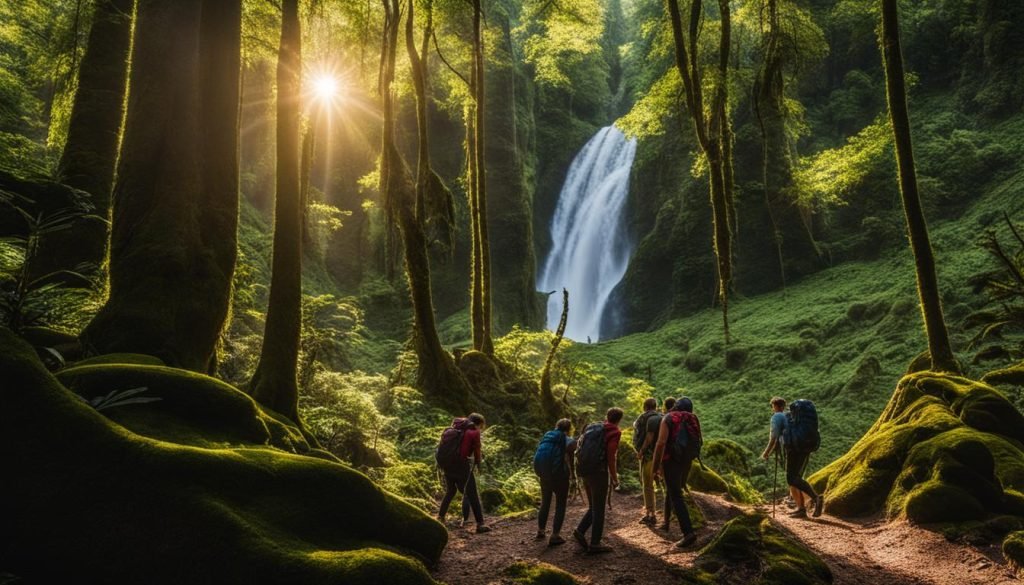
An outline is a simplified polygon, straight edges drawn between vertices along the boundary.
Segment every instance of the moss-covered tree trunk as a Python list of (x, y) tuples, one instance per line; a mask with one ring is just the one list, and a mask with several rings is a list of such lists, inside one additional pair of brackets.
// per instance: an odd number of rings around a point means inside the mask
[[(78, 85), (72, 107), (67, 139), (57, 170), (57, 180), (89, 194), (94, 216), (109, 220), (112, 191), (121, 136), (135, 0), (96, 0), (86, 49), (79, 67)], [(109, 234), (108, 223), (96, 218), (81, 218), (66, 230), (55, 232), (42, 239), (39, 251), (30, 269), (32, 279), (59, 270), (75, 270), (82, 262), (99, 266), (105, 261)]]
[(905, 83), (898, 19), (898, 0), (882, 0), (882, 22), (881, 41), (886, 80), (888, 106), (893, 132), (901, 195), (906, 218), (908, 235), (915, 260), (917, 284), (933, 371), (960, 373), (960, 368), (953, 352), (943, 314), (937, 279), (935, 261), (921, 204), (916, 175)]
[(156, 355), (170, 365), (205, 372), (212, 367), (218, 338), (229, 311), (230, 293), (236, 254), (238, 203), (238, 127), (241, 0), (215, 2), (142, 0), (138, 3), (127, 115), (114, 194), (110, 256), (110, 296), (81, 336), (86, 348), (97, 353), (128, 352)]
[(283, 0), (282, 25), (277, 70), (277, 170), (271, 287), (263, 343), (260, 358), (251, 383), (251, 393), (258, 402), (298, 422), (297, 404), (298, 400), (297, 371), (301, 326), (302, 211), (300, 185), (301, 35), (298, 0)]
[[(450, 193), (433, 169), (430, 160), (430, 146), (427, 107), (427, 67), (423, 60), (432, 31), (432, 5), (427, 1), (422, 57), (417, 51), (414, 36), (414, 0), (408, 4), (405, 34), (406, 47), (410, 63), (414, 90), (417, 126), (417, 174), (415, 188), (411, 185), (407, 167), (394, 144), (394, 106), (392, 92), (385, 93), (385, 127), (383, 145), (389, 159), (387, 177), (381, 177), (401, 234), (414, 317), (414, 341), (419, 363), (417, 383), (421, 388), (455, 406), (466, 406), (468, 387), (450, 354), (443, 348), (438, 335), (433, 304), (428, 247), (425, 224), (434, 218), (448, 230), (454, 220), (454, 211)], [(393, 81), (397, 37), (388, 29), (385, 36), (389, 43), (388, 87)], [(389, 23), (398, 28), (398, 1), (392, 0), (393, 6)]]
[(490, 252), (487, 211), (485, 149), (485, 102), (483, 19), (481, 0), (472, 0), (473, 13), (472, 62), (472, 87), (474, 111), (471, 136), (473, 157), (471, 163), (474, 168), (471, 184), (473, 204), (472, 212), (475, 217), (476, 262), (474, 268), (472, 298), (475, 305), (473, 331), (474, 348), (489, 355), (493, 355), (492, 324), (492, 296)]
[(729, 342), (728, 298), (732, 284), (734, 217), (731, 135), (728, 117), (728, 71), (731, 37), (730, 9), (728, 0), (719, 0), (720, 32), (717, 68), (717, 79), (714, 84), (714, 93), (709, 110), (705, 112), (704, 88), (698, 49), (698, 39), (703, 19), (703, 0), (692, 0), (690, 5), (688, 29), (684, 31), (678, 0), (667, 0), (668, 15), (672, 25), (676, 65), (682, 79), (687, 108), (693, 123), (697, 140), (707, 160), (709, 169), (709, 187), (713, 226), (713, 247), (716, 258), (718, 298), (722, 308), (725, 341)]
[(558, 348), (564, 336), (569, 310), (569, 294), (567, 289), (563, 288), (563, 305), (559, 323), (557, 327), (541, 374), (540, 383), (541, 405), (543, 411), (549, 420), (560, 419), (564, 413), (563, 404), (556, 401), (553, 394), (551, 382), (551, 371)]

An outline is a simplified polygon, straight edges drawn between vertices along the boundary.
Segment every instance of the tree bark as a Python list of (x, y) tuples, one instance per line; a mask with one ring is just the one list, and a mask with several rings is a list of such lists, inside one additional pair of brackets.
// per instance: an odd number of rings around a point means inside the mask
[[(469, 388), (451, 356), (443, 347), (438, 336), (432, 297), (428, 244), (424, 227), (432, 213), (447, 215), (441, 221), (450, 222), (454, 220), (450, 194), (430, 164), (429, 133), (427, 110), (427, 69), (422, 55), (417, 53), (414, 35), (414, 0), (409, 0), (405, 34), (406, 47), (411, 66), (417, 121), (417, 180), (413, 189), (407, 167), (394, 144), (394, 104), (390, 91), (385, 95), (388, 131), (384, 134), (384, 148), (390, 159), (388, 176), (384, 178), (402, 238), (406, 268), (414, 314), (414, 342), (419, 362), (417, 385), (429, 393), (442, 398), (454, 406), (466, 407)], [(428, 1), (423, 45), (426, 49), (432, 26), (432, 7)], [(390, 0), (394, 5), (394, 27), (398, 27), (397, 0)], [(397, 52), (397, 46), (392, 44), (389, 53)], [(393, 64), (388, 73), (393, 76)], [(394, 78), (388, 77), (388, 86)]]
[(482, 320), (480, 330), (479, 350), (489, 355), (493, 355), (492, 323), (492, 295), (490, 249), (487, 212), (486, 174), (485, 153), (485, 93), (484, 70), (484, 44), (482, 26), (482, 11), (481, 0), (473, 0), (473, 63), (475, 75), (475, 97), (474, 143), (476, 171), (475, 175), (476, 189), (476, 211), (478, 215), (479, 261), (480, 311)]
[(251, 383), (252, 396), (260, 403), (298, 422), (297, 404), (298, 400), (297, 367), (301, 329), (302, 212), (300, 186), (301, 34), (298, 10), (299, 0), (283, 0), (282, 5), (282, 26), (277, 71), (277, 172), (271, 284), (263, 344), (259, 361)]
[(42, 239), (40, 251), (30, 270), (32, 279), (59, 270), (75, 270), (82, 262), (100, 267), (106, 259), (108, 241), (111, 198), (124, 114), (135, 0), (95, 0), (93, 18), (86, 49), (79, 67), (78, 86), (73, 102), (66, 144), (57, 168), (57, 180), (89, 194), (96, 218), (80, 218), (69, 229), (54, 233)]
[(698, 51), (698, 40), (703, 11), (702, 0), (691, 0), (688, 31), (684, 31), (678, 0), (666, 0), (672, 28), (677, 68), (682, 78), (687, 107), (693, 122), (696, 138), (707, 160), (709, 169), (709, 188), (713, 227), (713, 249), (715, 253), (718, 279), (718, 299), (722, 308), (725, 342), (729, 343), (728, 299), (733, 279), (732, 266), (734, 219), (731, 136), (728, 118), (728, 70), (731, 36), (730, 8), (728, 0), (718, 0), (721, 19), (721, 32), (719, 41), (718, 78), (709, 112), (705, 115), (703, 86)]
[(567, 322), (569, 307), (569, 292), (563, 288), (563, 306), (559, 323), (541, 374), (540, 385), (542, 409), (549, 419), (560, 419), (564, 413), (562, 406), (554, 398), (551, 385), (551, 368), (558, 348), (563, 338)]
[(933, 370), (943, 372), (960, 373), (960, 367), (953, 352), (944, 318), (938, 286), (935, 261), (921, 204), (917, 181), (913, 151), (898, 20), (898, 0), (882, 0), (882, 23), (881, 42), (886, 79), (888, 107), (893, 130), (900, 188), (911, 248), (914, 256), (919, 297)]
[(199, 0), (140, 0), (137, 11), (136, 38), (133, 49), (128, 109), (114, 195), (110, 256), (110, 295), (102, 309), (81, 334), (86, 348), (97, 353), (130, 352), (156, 355), (172, 366), (207, 372), (213, 364), (216, 344), (227, 316), (236, 252), (238, 203), (238, 127), (241, 2), (237, 0), (204, 3)]

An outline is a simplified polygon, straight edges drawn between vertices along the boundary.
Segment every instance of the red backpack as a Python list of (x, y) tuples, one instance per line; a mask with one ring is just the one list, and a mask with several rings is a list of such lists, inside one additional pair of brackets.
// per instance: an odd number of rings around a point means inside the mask
[(678, 411), (674, 410), (668, 414), (670, 423), (668, 443), (671, 447), (667, 451), (673, 461), (682, 462), (700, 458), (700, 452), (702, 444), (702, 437), (699, 420), (693, 413), (685, 411)]

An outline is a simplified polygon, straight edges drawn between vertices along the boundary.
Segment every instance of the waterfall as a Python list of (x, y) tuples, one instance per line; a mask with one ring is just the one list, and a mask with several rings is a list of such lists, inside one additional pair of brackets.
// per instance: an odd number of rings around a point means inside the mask
[(573, 159), (559, 197), (551, 228), (552, 248), (537, 284), (541, 291), (559, 291), (549, 296), (547, 308), (547, 327), (554, 330), (560, 321), (563, 286), (569, 291), (569, 313), (565, 335), (576, 341), (599, 340), (601, 335), (600, 327), (611, 292), (624, 275), (632, 252), (632, 244), (624, 227), (623, 209), (627, 198), (630, 172), (636, 149), (636, 139), (628, 139), (612, 125), (600, 130)]

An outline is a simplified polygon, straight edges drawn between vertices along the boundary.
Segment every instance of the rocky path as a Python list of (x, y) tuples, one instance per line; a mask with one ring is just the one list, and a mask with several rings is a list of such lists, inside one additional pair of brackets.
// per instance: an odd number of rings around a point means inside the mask
[[(480, 535), (452, 525), (450, 542), (434, 573), (435, 578), (450, 585), (487, 585), (503, 583), (502, 571), (516, 561), (542, 561), (563, 569), (589, 585), (616, 585), (677, 583), (679, 570), (690, 567), (699, 550), (728, 519), (740, 513), (742, 509), (714, 495), (696, 494), (707, 521), (696, 548), (681, 552), (672, 545), (681, 537), (677, 523), (668, 533), (637, 523), (642, 506), (639, 496), (615, 494), (607, 522), (605, 541), (616, 549), (611, 553), (588, 557), (569, 535), (586, 508), (579, 500), (570, 503), (563, 534), (570, 542), (550, 549), (544, 541), (535, 541), (536, 521), (533, 515), (491, 521), (492, 532)], [(783, 530), (805, 544), (830, 565), (837, 585), (1007, 585), (1019, 583), (1003, 563), (998, 547), (979, 548), (949, 542), (940, 534), (917, 528), (904, 522), (886, 523), (876, 520), (852, 522), (830, 517), (801, 520), (787, 518), (784, 507), (779, 507), (775, 523)]]

